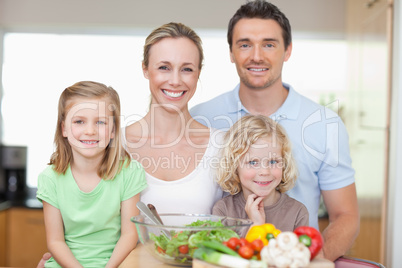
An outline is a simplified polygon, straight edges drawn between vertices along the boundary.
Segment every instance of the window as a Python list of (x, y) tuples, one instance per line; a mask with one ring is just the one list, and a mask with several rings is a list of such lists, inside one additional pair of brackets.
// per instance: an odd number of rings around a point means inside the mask
[[(149, 101), (148, 81), (143, 77), (141, 66), (143, 46), (146, 34), (130, 35), (88, 35), (20, 33), (7, 33), (4, 38), (3, 89), (2, 109), (3, 125), (3, 144), (28, 146), (27, 183), (29, 187), (36, 187), (38, 174), (45, 168), (53, 151), (53, 141), (57, 117), (57, 103), (62, 90), (78, 81), (87, 80), (98, 81), (111, 86), (118, 91), (122, 104), (123, 124), (133, 122), (145, 115)], [(295, 86), (296, 90), (318, 101), (324, 93), (346, 89), (346, 44), (335, 41), (298, 40), (294, 41), (292, 58), (285, 64), (283, 80)], [(205, 57), (204, 65), (197, 91), (190, 103), (190, 107), (214, 97), (233, 88), (239, 81), (235, 66), (230, 61), (225, 31), (197, 31), (202, 38)], [(318, 52), (326, 55), (325, 62), (319, 62), (323, 57), (316, 57)], [(324, 66), (332, 66), (334, 71), (330, 71)]]

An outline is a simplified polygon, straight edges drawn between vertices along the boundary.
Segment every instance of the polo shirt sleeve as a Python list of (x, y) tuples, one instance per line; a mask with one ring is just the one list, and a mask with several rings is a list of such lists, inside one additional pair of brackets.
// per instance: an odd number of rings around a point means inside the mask
[(122, 197), (122, 201), (126, 200), (136, 195), (142, 191), (147, 187), (147, 183), (145, 177), (145, 172), (143, 168), (137, 161), (133, 160), (131, 160), (131, 162), (128, 167), (124, 166), (122, 171), (124, 172), (124, 191)]
[[(355, 182), (355, 171), (352, 166), (352, 162), (350, 154), (349, 145), (349, 139), (346, 128), (340, 117), (337, 126), (337, 135), (333, 135), (338, 141), (326, 141), (331, 142), (338, 144), (334, 146), (334, 150), (330, 150), (326, 153), (326, 157), (323, 162), (321, 167), (318, 172), (319, 183), (322, 190), (330, 190), (339, 189), (347, 186)], [(336, 160), (334, 163), (334, 159)]]
[(48, 203), (58, 209), (59, 209), (59, 206), (57, 197), (56, 176), (54, 176), (55, 172), (53, 171), (52, 173), (52, 167), (49, 167), (39, 175), (38, 180), (38, 187), (36, 196), (38, 200), (42, 202), (44, 201)]

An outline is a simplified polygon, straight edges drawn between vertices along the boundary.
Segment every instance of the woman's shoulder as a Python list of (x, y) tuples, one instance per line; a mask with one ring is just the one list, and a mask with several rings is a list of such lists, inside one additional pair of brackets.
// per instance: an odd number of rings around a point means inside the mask
[(122, 128), (122, 132), (124, 136), (128, 139), (132, 140), (139, 139), (144, 136), (144, 134), (148, 135), (149, 131), (149, 127), (147, 122), (143, 119), (139, 119), (141, 120), (137, 121), (134, 123)]
[(144, 146), (148, 141), (149, 135), (149, 128), (147, 122), (142, 119), (130, 125), (123, 128), (122, 129), (123, 145), (125, 149), (129, 152), (136, 150), (140, 147)]

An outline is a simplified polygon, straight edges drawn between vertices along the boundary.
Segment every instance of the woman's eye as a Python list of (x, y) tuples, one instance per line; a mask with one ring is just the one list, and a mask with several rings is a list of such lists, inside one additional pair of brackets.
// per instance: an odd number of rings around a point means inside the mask
[(85, 123), (81, 120), (76, 120), (72, 123), (77, 124), (82, 124)]
[(188, 72), (193, 72), (193, 69), (189, 68), (184, 68), (183, 71)]
[(276, 160), (270, 160), (269, 163), (270, 165), (274, 165), (278, 163), (278, 161)]
[(161, 66), (157, 69), (164, 70), (168, 70), (170, 69), (166, 66)]
[(106, 122), (104, 121), (98, 121), (97, 124), (100, 125), (106, 125)]
[(253, 165), (257, 165), (258, 162), (254, 160), (250, 161), (249, 160), (249, 164), (255, 166)]

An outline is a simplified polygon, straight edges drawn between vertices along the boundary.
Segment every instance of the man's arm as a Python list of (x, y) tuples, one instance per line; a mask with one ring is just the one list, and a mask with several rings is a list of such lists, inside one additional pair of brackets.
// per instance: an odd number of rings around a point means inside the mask
[(329, 215), (329, 224), (323, 232), (324, 242), (323, 253), (325, 258), (333, 261), (347, 252), (353, 244), (359, 232), (360, 224), (360, 219), (355, 185), (354, 183), (350, 185), (336, 190), (322, 191), (322, 194), (325, 205)]

